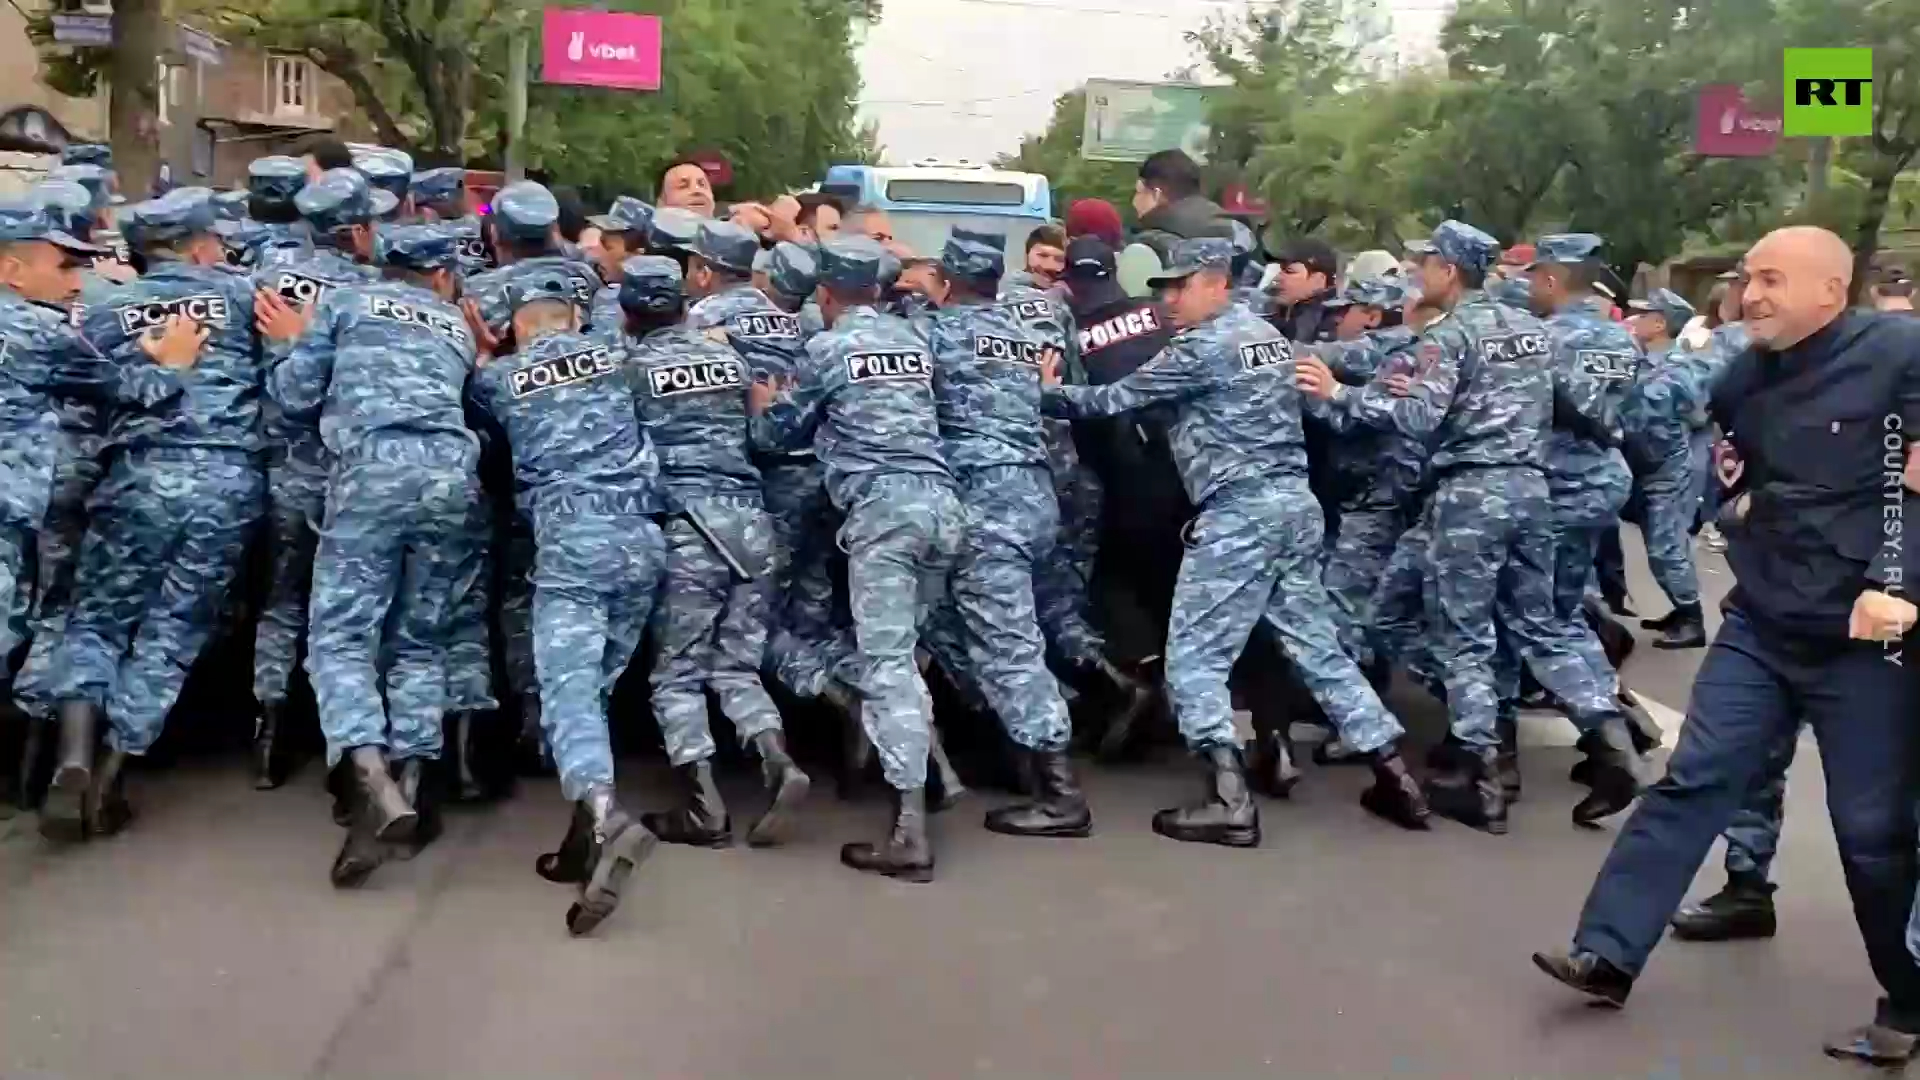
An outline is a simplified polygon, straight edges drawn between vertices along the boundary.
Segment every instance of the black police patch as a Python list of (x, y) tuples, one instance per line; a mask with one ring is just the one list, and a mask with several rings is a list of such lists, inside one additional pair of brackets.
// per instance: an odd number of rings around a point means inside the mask
[(1098, 351), (1160, 329), (1161, 325), (1156, 313), (1151, 307), (1141, 307), (1080, 330), (1078, 335), (1081, 353)]
[(229, 324), (230, 304), (226, 295), (207, 294), (167, 300), (160, 300), (117, 307), (115, 313), (123, 332), (131, 337), (162, 326), (170, 316), (184, 316), (206, 327), (226, 328)]
[(487, 253), (484, 242), (476, 237), (469, 239), (463, 239), (458, 242), (457, 257), (464, 260), (475, 261), (485, 261)]
[(727, 321), (728, 330), (732, 335), (749, 340), (778, 339), (798, 339), (800, 335), (800, 321), (796, 316), (783, 313), (750, 313), (735, 316)]
[(1016, 317), (1024, 321), (1030, 321), (1053, 318), (1055, 313), (1051, 304), (1044, 300), (1035, 299), (1016, 302), (1010, 305)]
[(1038, 368), (1049, 351), (1046, 346), (1037, 342), (1016, 340), (986, 335), (978, 335), (974, 338), (975, 354), (976, 359), (1016, 363)]
[(931, 379), (931, 363), (925, 354), (917, 350), (886, 350), (853, 353), (846, 356), (845, 360), (849, 381), (857, 383), (877, 381), (926, 380)]
[(445, 312), (422, 306), (403, 303), (384, 296), (375, 296), (368, 299), (368, 315), (374, 318), (420, 327), (453, 340), (464, 342), (468, 332), (463, 322)]
[(660, 398), (723, 391), (739, 391), (745, 386), (740, 364), (732, 360), (695, 361), (658, 365), (647, 370), (647, 380), (653, 397)]
[(287, 270), (278, 270), (273, 273), (270, 287), (279, 297), (293, 304), (304, 305), (316, 304), (333, 288), (332, 284), (307, 275)]
[(1516, 363), (1523, 360), (1545, 358), (1549, 347), (1547, 335), (1538, 331), (1497, 335), (1479, 339), (1478, 344), (1482, 360), (1488, 363)]
[(566, 386), (583, 384), (615, 372), (619, 368), (609, 347), (599, 346), (537, 361), (509, 374), (509, 386), (514, 398), (525, 398), (533, 394)]
[(1239, 347), (1238, 352), (1243, 371), (1255, 371), (1269, 368), (1292, 361), (1292, 355), (1286, 340), (1274, 340), (1246, 344)]
[(599, 287), (597, 281), (591, 281), (579, 275), (570, 276), (575, 301), (583, 307), (590, 307)]
[(1633, 354), (1621, 351), (1581, 349), (1574, 353), (1580, 371), (1585, 375), (1605, 381), (1628, 381), (1635, 376), (1639, 359)]

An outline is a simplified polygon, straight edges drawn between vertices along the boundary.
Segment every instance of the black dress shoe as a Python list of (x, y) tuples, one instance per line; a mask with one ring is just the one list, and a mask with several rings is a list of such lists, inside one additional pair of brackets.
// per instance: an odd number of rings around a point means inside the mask
[(641, 823), (661, 840), (668, 843), (711, 848), (727, 847), (733, 843), (730, 817), (718, 791), (710, 760), (700, 760), (676, 768), (685, 789), (685, 805), (670, 811), (641, 814)]
[(1246, 781), (1240, 752), (1237, 746), (1209, 748), (1203, 755), (1208, 768), (1206, 797), (1200, 803), (1158, 811), (1152, 821), (1152, 829), (1162, 836), (1181, 841), (1249, 848), (1258, 846), (1261, 840), (1259, 814)]
[(1062, 751), (1022, 752), (1030, 765), (1035, 784), (1035, 799), (987, 812), (984, 825), (990, 831), (1006, 835), (1033, 837), (1080, 838), (1089, 836), (1092, 828), (1091, 814), (1084, 795), (1077, 783), (1068, 753)]
[(1533, 953), (1532, 959), (1535, 966), (1561, 983), (1592, 998), (1595, 1005), (1616, 1008), (1623, 1006), (1630, 993), (1634, 978), (1595, 954), (1581, 949), (1567, 953)]
[(1374, 784), (1363, 793), (1360, 804), (1368, 811), (1407, 830), (1424, 831), (1429, 830), (1431, 811), (1423, 789), (1410, 772), (1396, 746), (1390, 745), (1373, 754)]
[(926, 793), (923, 788), (907, 791), (893, 790), (894, 818), (887, 840), (880, 844), (850, 843), (843, 846), (840, 855), (842, 864), (859, 871), (917, 883), (931, 882), (934, 878), (935, 861), (927, 831)]
[(1732, 875), (1722, 890), (1696, 904), (1684, 907), (1671, 919), (1675, 938), (1688, 941), (1707, 942), (1772, 938), (1777, 933), (1777, 917), (1772, 898), (1775, 887), (1762, 878)]
[(756, 847), (774, 846), (784, 842), (790, 836), (798, 807), (805, 799), (810, 789), (810, 778), (797, 765), (788, 754), (781, 731), (766, 731), (754, 737), (753, 744), (761, 760), (762, 778), (770, 797), (768, 808), (747, 831), (748, 845)]

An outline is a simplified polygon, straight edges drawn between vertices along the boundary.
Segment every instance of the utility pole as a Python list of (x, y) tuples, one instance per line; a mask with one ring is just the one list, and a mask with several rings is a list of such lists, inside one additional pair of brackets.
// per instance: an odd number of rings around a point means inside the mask
[(525, 179), (525, 166), (523, 146), (527, 115), (529, 51), (529, 31), (523, 26), (514, 30), (509, 40), (507, 103), (507, 135), (504, 168), (507, 182), (512, 183)]

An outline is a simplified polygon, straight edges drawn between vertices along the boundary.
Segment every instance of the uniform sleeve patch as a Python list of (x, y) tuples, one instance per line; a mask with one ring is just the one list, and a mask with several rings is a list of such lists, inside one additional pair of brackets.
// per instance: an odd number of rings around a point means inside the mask
[(1292, 352), (1287, 342), (1283, 340), (1247, 343), (1239, 347), (1238, 353), (1243, 371), (1255, 371), (1273, 367), (1292, 360)]
[(931, 379), (931, 362), (925, 354), (917, 350), (886, 350), (850, 353), (844, 358), (849, 380), (856, 383), (879, 381), (918, 381)]
[(1583, 349), (1576, 350), (1575, 357), (1580, 371), (1588, 376), (1606, 381), (1627, 381), (1635, 376), (1639, 358), (1633, 354), (1620, 351)]
[(732, 360), (682, 362), (657, 366), (647, 369), (648, 384), (653, 397), (660, 398), (725, 391), (739, 391), (745, 386), (740, 364)]
[(609, 347), (599, 346), (536, 361), (509, 374), (509, 388), (516, 399), (568, 386), (584, 384), (615, 372), (619, 368)]

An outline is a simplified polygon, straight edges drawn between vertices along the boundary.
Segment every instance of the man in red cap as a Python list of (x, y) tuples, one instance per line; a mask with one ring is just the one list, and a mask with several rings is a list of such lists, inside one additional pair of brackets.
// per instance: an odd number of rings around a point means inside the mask
[(1124, 245), (1122, 221), (1118, 212), (1111, 203), (1100, 199), (1078, 199), (1071, 204), (1065, 219), (1064, 226), (1068, 240), (1081, 236), (1090, 236), (1100, 238), (1116, 251)]

